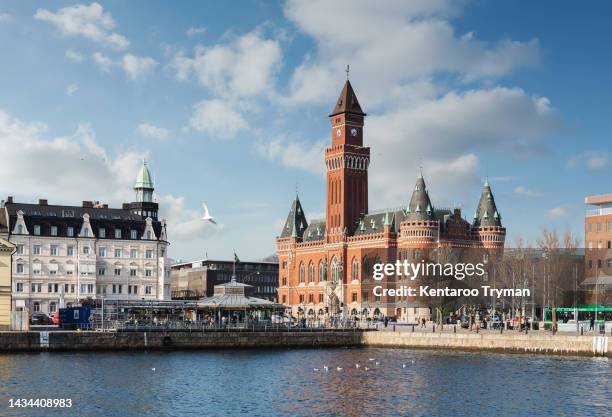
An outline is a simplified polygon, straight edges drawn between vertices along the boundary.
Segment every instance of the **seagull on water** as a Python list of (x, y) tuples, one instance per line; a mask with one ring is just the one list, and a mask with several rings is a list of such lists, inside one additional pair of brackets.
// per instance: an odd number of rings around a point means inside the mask
[(406, 364), (404, 362), (402, 365), (402, 368), (406, 368)]
[(329, 369), (328, 366), (324, 365), (323, 368), (325, 372), (326, 370), (326, 373)]
[(373, 361), (376, 359), (374, 358), (369, 358), (369, 361)]
[(207, 203), (203, 203), (203, 208), (204, 212), (202, 217), (201, 218), (202, 222), (203, 221), (209, 222), (216, 225), (217, 223), (214, 219), (210, 214), (209, 210), (206, 204)]
[(342, 371), (343, 369), (343, 368), (338, 366), (336, 369), (338, 370), (336, 371)]
[(318, 372), (319, 370), (319, 368), (314, 368), (313, 370), (314, 372)]
[(152, 371), (155, 372), (156, 370), (155, 366), (154, 368), (153, 366)]
[(360, 365), (358, 363), (354, 366), (357, 368), (360, 368)]

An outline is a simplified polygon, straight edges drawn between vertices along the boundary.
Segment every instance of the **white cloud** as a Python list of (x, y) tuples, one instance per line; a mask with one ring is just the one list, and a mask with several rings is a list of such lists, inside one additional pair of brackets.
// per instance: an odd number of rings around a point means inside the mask
[[(341, 76), (344, 68), (348, 62), (353, 69), (351, 78), (356, 80), (360, 88), (360, 95), (370, 106), (385, 105), (389, 98), (389, 92), (422, 77), (428, 77), (435, 73), (453, 74), (461, 81), (493, 78), (505, 75), (518, 68), (538, 65), (541, 53), (538, 41), (519, 42), (507, 39), (494, 43), (477, 40), (473, 33), (457, 35), (448, 20), (460, 12), (461, 2), (429, 1), (404, 2), (386, 1), (337, 1), (332, 3), (322, 0), (303, 2), (291, 0), (286, 3), (285, 14), (303, 32), (311, 36), (317, 44), (316, 54), (305, 58), (303, 63), (295, 70), (290, 85), (290, 102), (327, 102), (335, 99), (336, 89), (334, 84)], [(351, 23), (341, 25), (337, 19), (341, 15), (342, 21)]]
[(265, 142), (261, 141), (257, 143), (256, 148), (261, 155), (271, 160), (280, 162), (284, 166), (301, 169), (320, 175), (325, 175), (324, 155), (324, 151), (327, 145), (326, 141), (322, 140), (312, 143), (304, 141), (303, 142), (293, 141), (287, 138), (277, 138), (269, 142)]
[(65, 51), (65, 57), (69, 60), (76, 63), (82, 62), (85, 60), (85, 56), (79, 52), (69, 49)]
[(185, 198), (169, 194), (160, 197), (160, 214), (167, 219), (169, 239), (171, 239), (174, 246), (179, 244), (179, 248), (174, 248), (174, 253), (184, 253), (182, 246), (193, 244), (194, 241), (209, 237), (221, 232), (224, 228), (224, 224), (213, 225), (199, 219), (203, 215), (199, 211), (186, 207)]
[(196, 78), (200, 85), (208, 89), (219, 96), (228, 97), (250, 97), (260, 94), (268, 94), (274, 91), (274, 78), (280, 67), (282, 52), (278, 40), (265, 39), (259, 31), (253, 31), (224, 44), (217, 44), (209, 47), (197, 46), (193, 58), (186, 56), (183, 51), (176, 54), (169, 65), (175, 72), (176, 78), (183, 81), (192, 77)]
[(547, 211), (547, 215), (552, 218), (555, 218), (564, 217), (568, 215), (568, 208), (565, 206), (558, 206), (560, 207), (555, 207), (550, 209)]
[(116, 23), (113, 18), (110, 12), (105, 12), (103, 8), (100, 4), (94, 2), (89, 5), (76, 4), (76, 5), (60, 8), (56, 13), (42, 8), (37, 10), (34, 17), (39, 20), (48, 22), (52, 24), (66, 37), (83, 37), (95, 42), (118, 49), (125, 49), (129, 44), (127, 38), (113, 31), (116, 27)]
[[(82, 200), (101, 200), (115, 205), (132, 199), (132, 184), (144, 154), (135, 152), (124, 152), (113, 157), (97, 143), (94, 130), (86, 124), (80, 124), (76, 132), (68, 136), (52, 138), (47, 136), (47, 128), (46, 124), (24, 122), (13, 117), (0, 109), (0, 146), (6, 159), (0, 166), (0, 175), (3, 179), (0, 189), (0, 195), (16, 195), (20, 198), (33, 199), (37, 197), (49, 199), (58, 203), (76, 204)], [(53, 180), (48, 182), (49, 172), (53, 172)]]
[(0, 22), (7, 22), (11, 20), (12, 20), (12, 15), (8, 14), (10, 13), (0, 12)]
[(514, 189), (514, 194), (521, 196), (532, 197), (538, 197), (542, 196), (542, 192), (530, 190), (525, 187), (526, 186), (520, 185)]
[(138, 133), (144, 137), (156, 139), (162, 141), (166, 141), (169, 137), (170, 133), (167, 129), (153, 125), (149, 123), (145, 122), (145, 123), (140, 124), (137, 128)]
[(607, 168), (609, 164), (609, 157), (607, 152), (603, 151), (587, 151), (572, 157), (568, 160), (566, 166), (569, 168), (574, 168), (580, 165), (581, 166), (583, 165), (587, 170), (592, 171), (598, 171), (603, 170)]
[(66, 88), (66, 94), (69, 96), (71, 96), (75, 94), (78, 90), (78, 85), (75, 83), (70, 83)]
[(145, 77), (150, 74), (158, 63), (154, 59), (147, 57), (141, 57), (130, 54), (125, 54), (122, 59), (121, 64), (122, 68), (130, 79), (134, 80)]
[(121, 59), (116, 61), (100, 52), (96, 52), (92, 54), (93, 61), (105, 72), (110, 72), (113, 67), (121, 68), (125, 73), (129, 79), (134, 80), (146, 78), (147, 76), (151, 74), (158, 63), (154, 59), (147, 57), (141, 57), (130, 54), (125, 54)]
[(207, 29), (206, 27), (200, 27), (202, 26), (198, 27), (191, 27), (186, 31), (186, 35), (190, 37), (193, 36), (202, 34), (206, 33)]
[(194, 105), (194, 111), (191, 117), (190, 122), (191, 128), (197, 131), (206, 133), (210, 138), (217, 139), (230, 139), (236, 136), (237, 133), (247, 128), (248, 124), (240, 112), (234, 109), (232, 105), (226, 101), (217, 99), (211, 100), (202, 100)]

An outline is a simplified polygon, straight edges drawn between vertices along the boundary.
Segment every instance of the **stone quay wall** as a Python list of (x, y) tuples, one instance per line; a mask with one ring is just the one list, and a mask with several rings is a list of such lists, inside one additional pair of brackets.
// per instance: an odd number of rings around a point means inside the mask
[(390, 347), (519, 353), (595, 356), (612, 357), (612, 344), (609, 336), (580, 336), (541, 334), (534, 332), (529, 334), (509, 332), (503, 334), (495, 333), (419, 333), (384, 331), (339, 330), (333, 331), (252, 332), (223, 331), (213, 332), (187, 332), (183, 331), (169, 332), (158, 331), (152, 332), (136, 331), (128, 332), (60, 331), (0, 332), (0, 352), (39, 351), (91, 351), (95, 350), (216, 349), (351, 347), (365, 346), (370, 347)]

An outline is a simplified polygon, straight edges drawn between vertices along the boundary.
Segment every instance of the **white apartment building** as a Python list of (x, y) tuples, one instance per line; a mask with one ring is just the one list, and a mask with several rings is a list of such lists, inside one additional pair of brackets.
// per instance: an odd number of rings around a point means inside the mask
[(153, 182), (147, 166), (143, 163), (134, 186), (135, 202), (125, 203), (121, 209), (110, 208), (106, 205), (84, 200), (82, 206), (49, 205), (47, 200), (39, 200), (38, 204), (17, 203), (10, 196), (0, 209), (0, 237), (7, 239), (17, 247), (12, 259), (13, 277), (12, 288), (13, 310), (27, 309), (31, 312), (53, 313), (59, 308), (79, 305), (80, 301), (88, 298), (161, 300), (170, 298), (170, 270), (167, 260), (167, 249), (168, 245), (165, 220), (158, 221), (158, 204), (153, 201)]

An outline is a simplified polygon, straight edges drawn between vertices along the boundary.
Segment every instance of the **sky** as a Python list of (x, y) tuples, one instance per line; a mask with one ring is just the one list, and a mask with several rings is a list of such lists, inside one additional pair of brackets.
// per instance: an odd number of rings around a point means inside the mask
[[(47, 198), (50, 204), (78, 204), (83, 200), (97, 200), (116, 206), (133, 199), (132, 187), (141, 161), (145, 158), (154, 178), (161, 216), (167, 219), (171, 258), (185, 260), (204, 257), (231, 259), (234, 249), (242, 259), (259, 259), (275, 253), (275, 244), (297, 189), (308, 220), (325, 217), (325, 183), (323, 152), (331, 140), (328, 116), (346, 80), (345, 67), (350, 64), (350, 80), (367, 114), (363, 140), (371, 149), (369, 207), (378, 209), (407, 206), (420, 165), (435, 207), (459, 206), (468, 220), (472, 219), (485, 177), (489, 178), (510, 246), (518, 237), (534, 242), (543, 227), (570, 230), (583, 239), (584, 196), (612, 192), (609, 146), (612, 120), (609, 96), (612, 86), (610, 2), (591, 1), (588, 8), (575, 2), (445, 1), (246, 1), (230, 5), (226, 2), (107, 1), (94, 3), (10, 1), (0, 3), (0, 193), (25, 203)], [(201, 222), (202, 202), (206, 202), (218, 226)]]

